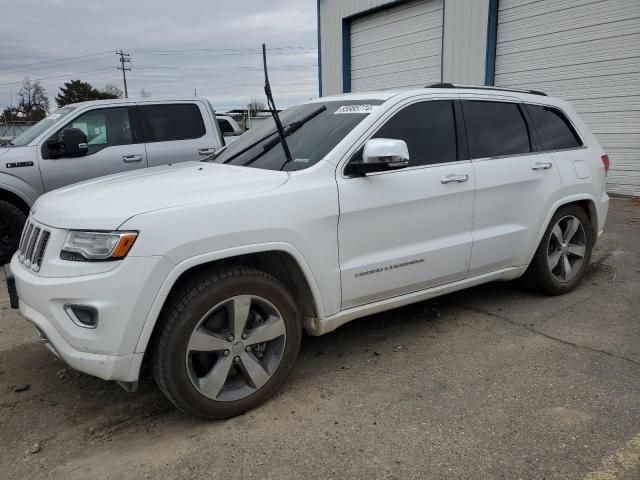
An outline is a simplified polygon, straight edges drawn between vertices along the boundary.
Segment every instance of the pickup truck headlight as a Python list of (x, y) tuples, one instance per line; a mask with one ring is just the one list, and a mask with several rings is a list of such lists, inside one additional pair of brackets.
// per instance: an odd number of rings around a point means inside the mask
[(102, 232), (80, 231), (71, 231), (68, 235), (61, 252), (60, 259), (74, 261), (105, 261), (122, 259), (127, 255), (134, 243), (138, 235), (138, 232)]

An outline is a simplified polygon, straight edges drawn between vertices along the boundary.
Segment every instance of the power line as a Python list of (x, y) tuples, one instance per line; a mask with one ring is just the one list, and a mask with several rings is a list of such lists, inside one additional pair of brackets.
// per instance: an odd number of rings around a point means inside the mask
[(108, 54), (111, 52), (109, 51), (105, 52), (97, 52), (95, 53), (77, 56), (61, 58), (43, 61), (26, 64), (13, 65), (7, 66), (3, 66), (1, 69), (3, 72), (7, 70), (16, 69), (16, 68), (20, 69), (24, 67), (40, 66), (41, 65), (55, 63), (72, 63), (79, 60)]
[[(235, 69), (248, 70), (256, 70), (263, 71), (263, 69), (259, 67), (245, 66), (229, 66), (226, 65), (222, 66), (201, 67), (181, 66), (136, 66), (137, 70), (187, 70), (200, 71), (223, 70)], [(317, 65), (281, 65), (270, 67), (270, 70), (315, 69), (317, 69)]]
[[(100, 73), (111, 72), (115, 69), (112, 67), (106, 69), (87, 71), (81, 72), (77, 72), (70, 74), (58, 74), (51, 76), (41, 77), (33, 79), (33, 81), (37, 81), (53, 79), (67, 78), (71, 78), (75, 76), (93, 74)], [(7, 87), (13, 85), (19, 85), (24, 82), (21, 80), (15, 82), (11, 82), (0, 84), (0, 87)]]
[(114, 52), (120, 56), (120, 60), (121, 66), (116, 68), (122, 71), (124, 87), (125, 98), (128, 98), (128, 93), (126, 75), (126, 71), (131, 71), (131, 67), (125, 67), (125, 63), (131, 63), (130, 53), (124, 53), (122, 50)]
[[(179, 55), (189, 53), (210, 54), (220, 56), (251, 56), (262, 55), (258, 50), (254, 51), (250, 49), (218, 49), (196, 48), (189, 49), (148, 49), (144, 50), (140, 49), (135, 49), (131, 51), (141, 55), (152, 55), (156, 56)], [(317, 54), (317, 49), (293, 49), (291, 50), (284, 50), (272, 52), (271, 55), (286, 55), (290, 56), (294, 55)]]
[[(218, 52), (222, 53), (226, 52), (249, 53), (261, 53), (261, 49), (252, 47), (236, 48), (205, 48), (201, 47), (195, 48), (186, 48), (171, 49), (159, 48), (141, 48), (133, 49), (130, 51), (139, 52), (154, 52), (158, 51), (169, 52), (199, 51), (214, 52)], [(284, 52), (304, 50), (308, 50), (317, 51), (317, 47), (297, 46), (283, 46), (279, 47), (270, 47), (270, 51), (280, 51)]]

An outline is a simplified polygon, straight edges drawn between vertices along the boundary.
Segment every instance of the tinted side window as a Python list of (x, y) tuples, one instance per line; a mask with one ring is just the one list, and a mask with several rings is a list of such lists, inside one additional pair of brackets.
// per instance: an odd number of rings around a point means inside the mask
[(200, 110), (196, 104), (168, 104), (166, 105), (145, 105), (139, 107), (140, 117), (144, 138), (146, 142), (159, 142), (192, 139), (200, 138), (205, 135), (206, 131)]
[(218, 119), (218, 124), (223, 134), (228, 133), (234, 133), (234, 130), (228, 120), (224, 119)]
[(453, 101), (428, 101), (411, 105), (398, 112), (380, 128), (372, 138), (384, 138), (404, 140), (407, 144), (409, 151), (411, 165), (423, 165), (449, 162), (457, 160), (456, 134), (453, 106)]
[(576, 148), (582, 146), (582, 142), (569, 121), (563, 113), (555, 108), (536, 105), (525, 105), (534, 124), (540, 146), (542, 150), (554, 150)]
[(56, 134), (58, 142), (62, 142), (62, 133), (64, 129), (71, 128), (77, 128), (83, 131), (87, 137), (87, 142), (90, 154), (94, 153), (109, 146), (124, 145), (134, 143), (131, 123), (128, 108), (124, 107), (108, 108), (91, 110), (78, 116), (70, 122)]
[(504, 102), (474, 101), (464, 101), (464, 109), (470, 158), (482, 158), (531, 152), (530, 141), (527, 126), (517, 104)]

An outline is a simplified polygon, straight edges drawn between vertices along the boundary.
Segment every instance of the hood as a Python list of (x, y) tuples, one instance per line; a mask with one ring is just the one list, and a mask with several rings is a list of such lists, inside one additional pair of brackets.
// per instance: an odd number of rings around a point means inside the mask
[(284, 172), (200, 162), (185, 162), (172, 165), (143, 169), (128, 173), (113, 175), (79, 183), (47, 193), (39, 198), (32, 209), (34, 217), (40, 222), (55, 228), (78, 229), (114, 230), (129, 218), (147, 212), (208, 202), (214, 204), (247, 198), (278, 187), (288, 180), (289, 174)]

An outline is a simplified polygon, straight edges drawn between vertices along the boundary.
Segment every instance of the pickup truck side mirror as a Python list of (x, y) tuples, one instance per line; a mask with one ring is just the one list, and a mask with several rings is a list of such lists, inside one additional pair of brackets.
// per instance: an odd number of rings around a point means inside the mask
[(67, 128), (62, 131), (62, 141), (58, 141), (58, 136), (57, 135), (47, 140), (46, 145), (47, 153), (49, 158), (54, 159), (65, 157), (76, 157), (86, 155), (88, 151), (87, 137), (83, 131), (77, 128)]
[(410, 159), (407, 145), (404, 140), (377, 138), (369, 140), (365, 143), (362, 162), (353, 162), (348, 165), (348, 173), (363, 176), (370, 173), (400, 169), (409, 166)]
[(57, 156), (73, 157), (86, 155), (88, 151), (87, 137), (83, 131), (77, 128), (68, 128), (62, 131), (62, 152), (59, 152)]

